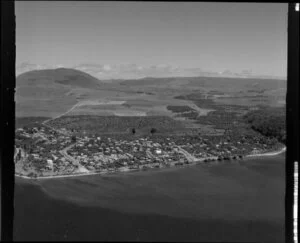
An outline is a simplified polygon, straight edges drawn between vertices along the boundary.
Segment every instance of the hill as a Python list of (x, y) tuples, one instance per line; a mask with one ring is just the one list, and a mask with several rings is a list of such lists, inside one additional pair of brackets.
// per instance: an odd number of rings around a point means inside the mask
[(15, 96), (16, 100), (16, 117), (31, 116), (53, 117), (65, 112), (77, 103), (77, 99), (82, 95), (92, 90), (97, 90), (101, 89), (102, 82), (87, 73), (73, 69), (60, 68), (56, 69), (36, 70), (24, 73), (18, 76), (16, 80), (16, 92)]
[(94, 88), (98, 87), (102, 83), (98, 79), (88, 74), (78, 70), (65, 68), (57, 68), (59, 69), (54, 69), (36, 70), (27, 72), (22, 74), (17, 77), (16, 82), (17, 86), (26, 86), (30, 85), (31, 86), (35, 85), (42, 86), (58, 85), (71, 86), (72, 88), (76, 87), (85, 88)]

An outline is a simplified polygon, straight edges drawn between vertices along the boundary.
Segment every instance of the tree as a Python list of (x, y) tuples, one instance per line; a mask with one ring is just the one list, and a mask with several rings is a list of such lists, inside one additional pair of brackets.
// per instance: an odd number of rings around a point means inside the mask
[(71, 138), (71, 141), (75, 143), (76, 141), (76, 136), (73, 135)]
[(152, 135), (157, 132), (156, 128), (151, 128), (150, 132)]
[(136, 132), (135, 128), (132, 128), (131, 131), (133, 135), (136, 133)]

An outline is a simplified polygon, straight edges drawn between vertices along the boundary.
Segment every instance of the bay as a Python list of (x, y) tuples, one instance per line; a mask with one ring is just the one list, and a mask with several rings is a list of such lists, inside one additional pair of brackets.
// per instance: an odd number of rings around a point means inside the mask
[(111, 241), (227, 241), (246, 242), (253, 241), (276, 242), (284, 242), (284, 223), (285, 219), (284, 208), (285, 184), (285, 153), (278, 156), (248, 159), (243, 161), (223, 162), (196, 165), (183, 168), (176, 168), (109, 175), (95, 175), (79, 177), (43, 180), (35, 181), (16, 178), (15, 199), (14, 240), (64, 240)]

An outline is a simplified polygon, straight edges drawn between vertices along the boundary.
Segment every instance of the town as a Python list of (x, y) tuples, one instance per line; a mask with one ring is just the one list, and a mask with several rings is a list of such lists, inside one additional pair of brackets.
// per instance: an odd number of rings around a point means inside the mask
[(277, 149), (281, 146), (276, 140), (268, 139), (263, 136), (232, 135), (220, 136), (191, 135), (159, 134), (144, 136), (133, 135), (127, 134), (126, 136), (110, 135), (76, 135), (64, 128), (55, 128), (43, 123), (34, 123), (23, 128), (16, 129), (15, 154), (15, 167), (16, 175), (24, 176), (32, 178), (49, 177), (82, 174), (120, 172), (187, 165), (202, 162), (242, 159), (244, 156), (269, 152)]

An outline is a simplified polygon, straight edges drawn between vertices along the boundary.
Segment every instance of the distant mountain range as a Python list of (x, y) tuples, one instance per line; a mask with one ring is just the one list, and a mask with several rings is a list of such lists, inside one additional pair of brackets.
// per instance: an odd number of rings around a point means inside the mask
[[(264, 75), (256, 75), (252, 74), (251, 70), (244, 70), (240, 73), (234, 73), (229, 70), (225, 70), (221, 72), (204, 71), (200, 68), (185, 68), (175, 67), (168, 65), (154, 65), (146, 67), (141, 66), (134, 64), (110, 65), (104, 64), (96, 64), (86, 63), (70, 67), (69, 68), (78, 70), (89, 74), (96, 78), (104, 81), (109, 82), (115, 79), (139, 79), (147, 77), (161, 78), (168, 77), (200, 77), (198, 76), (207, 77), (220, 77), (243, 78), (273, 79), (281, 79), (285, 80), (287, 77), (280, 77)], [(16, 66), (16, 74), (19, 75), (26, 72), (34, 70), (53, 69), (61, 68), (64, 66), (62, 65), (51, 66), (47, 65), (40, 65), (28, 63), (23, 63)]]

